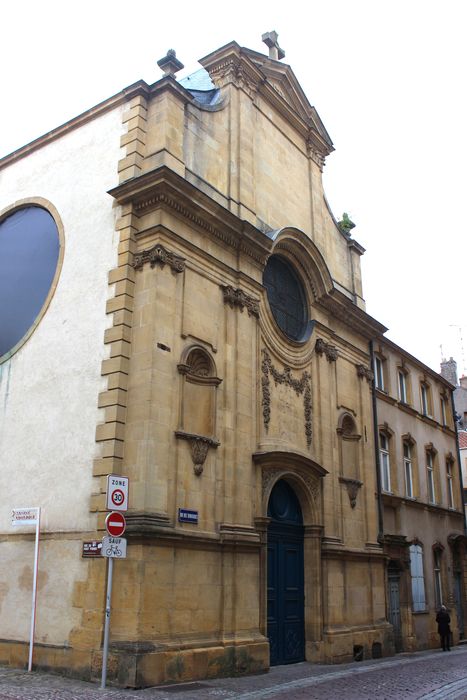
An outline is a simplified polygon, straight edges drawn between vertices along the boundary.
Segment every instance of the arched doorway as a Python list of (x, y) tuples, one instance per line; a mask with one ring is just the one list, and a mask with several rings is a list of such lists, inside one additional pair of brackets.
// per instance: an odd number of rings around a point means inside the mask
[(268, 570), (267, 633), (270, 645), (270, 665), (293, 663), (305, 660), (304, 619), (304, 569), (303, 542), (304, 534), (302, 512), (298, 499), (293, 490), (285, 480), (279, 480), (271, 491), (268, 507), (268, 516), (271, 520), (268, 526)]

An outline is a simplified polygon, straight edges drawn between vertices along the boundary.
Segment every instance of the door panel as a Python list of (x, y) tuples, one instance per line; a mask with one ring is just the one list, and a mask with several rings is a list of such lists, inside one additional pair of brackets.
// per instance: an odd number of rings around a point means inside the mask
[(291, 532), (290, 525), (281, 532), (277, 526), (268, 534), (268, 635), (270, 643), (270, 659), (271, 665), (293, 663), (304, 660), (304, 598), (303, 575), (303, 550), (302, 527), (292, 528), (300, 533)]
[(399, 581), (399, 577), (395, 577), (390, 576), (388, 580), (389, 606), (389, 621), (393, 626), (394, 633), (395, 651), (400, 653), (402, 650), (402, 633), (401, 626), (400, 603)]

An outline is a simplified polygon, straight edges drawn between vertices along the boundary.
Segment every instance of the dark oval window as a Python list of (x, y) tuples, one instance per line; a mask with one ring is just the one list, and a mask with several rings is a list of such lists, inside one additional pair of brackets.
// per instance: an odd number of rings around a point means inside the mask
[(30, 206), (18, 210), (0, 222), (0, 357), (11, 351), (24, 337), (35, 323), (46, 301), (56, 273), (60, 249), (60, 242), (58, 230), (55, 221), (49, 212), (39, 206)]
[(280, 256), (273, 255), (268, 260), (263, 277), (263, 283), (266, 288), (269, 304), (274, 318), (279, 327), (290, 339), (298, 341), (303, 339), (307, 326), (308, 319), (306, 297), (301, 282), (293, 269), (285, 259)]

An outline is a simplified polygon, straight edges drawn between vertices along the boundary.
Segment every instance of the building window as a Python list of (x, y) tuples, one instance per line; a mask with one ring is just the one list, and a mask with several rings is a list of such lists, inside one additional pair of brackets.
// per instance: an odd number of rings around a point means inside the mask
[(408, 404), (409, 402), (408, 396), (407, 377), (405, 370), (400, 369), (398, 372), (398, 381), (399, 401), (402, 403)]
[(375, 384), (376, 388), (382, 391), (385, 391), (384, 368), (384, 361), (380, 356), (375, 355), (373, 365), (374, 363), (374, 368)]
[(301, 281), (292, 266), (282, 257), (278, 255), (272, 255), (269, 259), (264, 270), (263, 283), (265, 287), (270, 308), (275, 321), (288, 338), (295, 341), (301, 341), (305, 339), (309, 319), (305, 292)]
[(390, 460), (389, 449), (389, 438), (384, 433), (380, 432), (379, 436), (380, 454), (381, 483), (382, 490), (386, 492), (391, 492)]
[(424, 416), (432, 416), (431, 396), (430, 387), (426, 382), (422, 382), (420, 385), (421, 410), (421, 411)]
[(415, 544), (410, 545), (410, 564), (412, 587), (413, 612), (425, 611), (426, 607), (425, 592), (423, 566), (423, 550), (421, 545)]
[(45, 313), (58, 282), (64, 248), (63, 234), (59, 231), (56, 221), (50, 212), (41, 206), (31, 205), (15, 210), (0, 221), (0, 357), (12, 355), (30, 336)]
[(435, 597), (435, 607), (438, 608), (443, 604), (442, 589), (441, 562), (441, 553), (439, 549), (433, 549), (434, 571)]
[(404, 472), (405, 476), (406, 496), (409, 498), (414, 498), (413, 478), (412, 455), (412, 450), (410, 444), (405, 441), (403, 445), (403, 450)]
[(443, 426), (446, 426), (447, 424), (446, 403), (446, 399), (442, 396), (440, 400), (441, 416), (441, 421)]
[(436, 502), (435, 493), (434, 467), (434, 461), (432, 452), (426, 451), (426, 463), (427, 479), (428, 501), (433, 504)]
[(454, 478), (454, 461), (452, 456), (446, 459), (446, 468), (447, 488), (448, 508), (455, 508), (454, 493), (454, 488), (453, 484)]

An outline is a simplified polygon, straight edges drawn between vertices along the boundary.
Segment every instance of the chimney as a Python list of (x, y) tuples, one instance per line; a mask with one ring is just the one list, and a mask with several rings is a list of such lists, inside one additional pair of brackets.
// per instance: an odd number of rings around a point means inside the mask
[(443, 360), (441, 363), (441, 376), (447, 380), (456, 387), (458, 385), (457, 368), (457, 363), (451, 356), (449, 360)]

